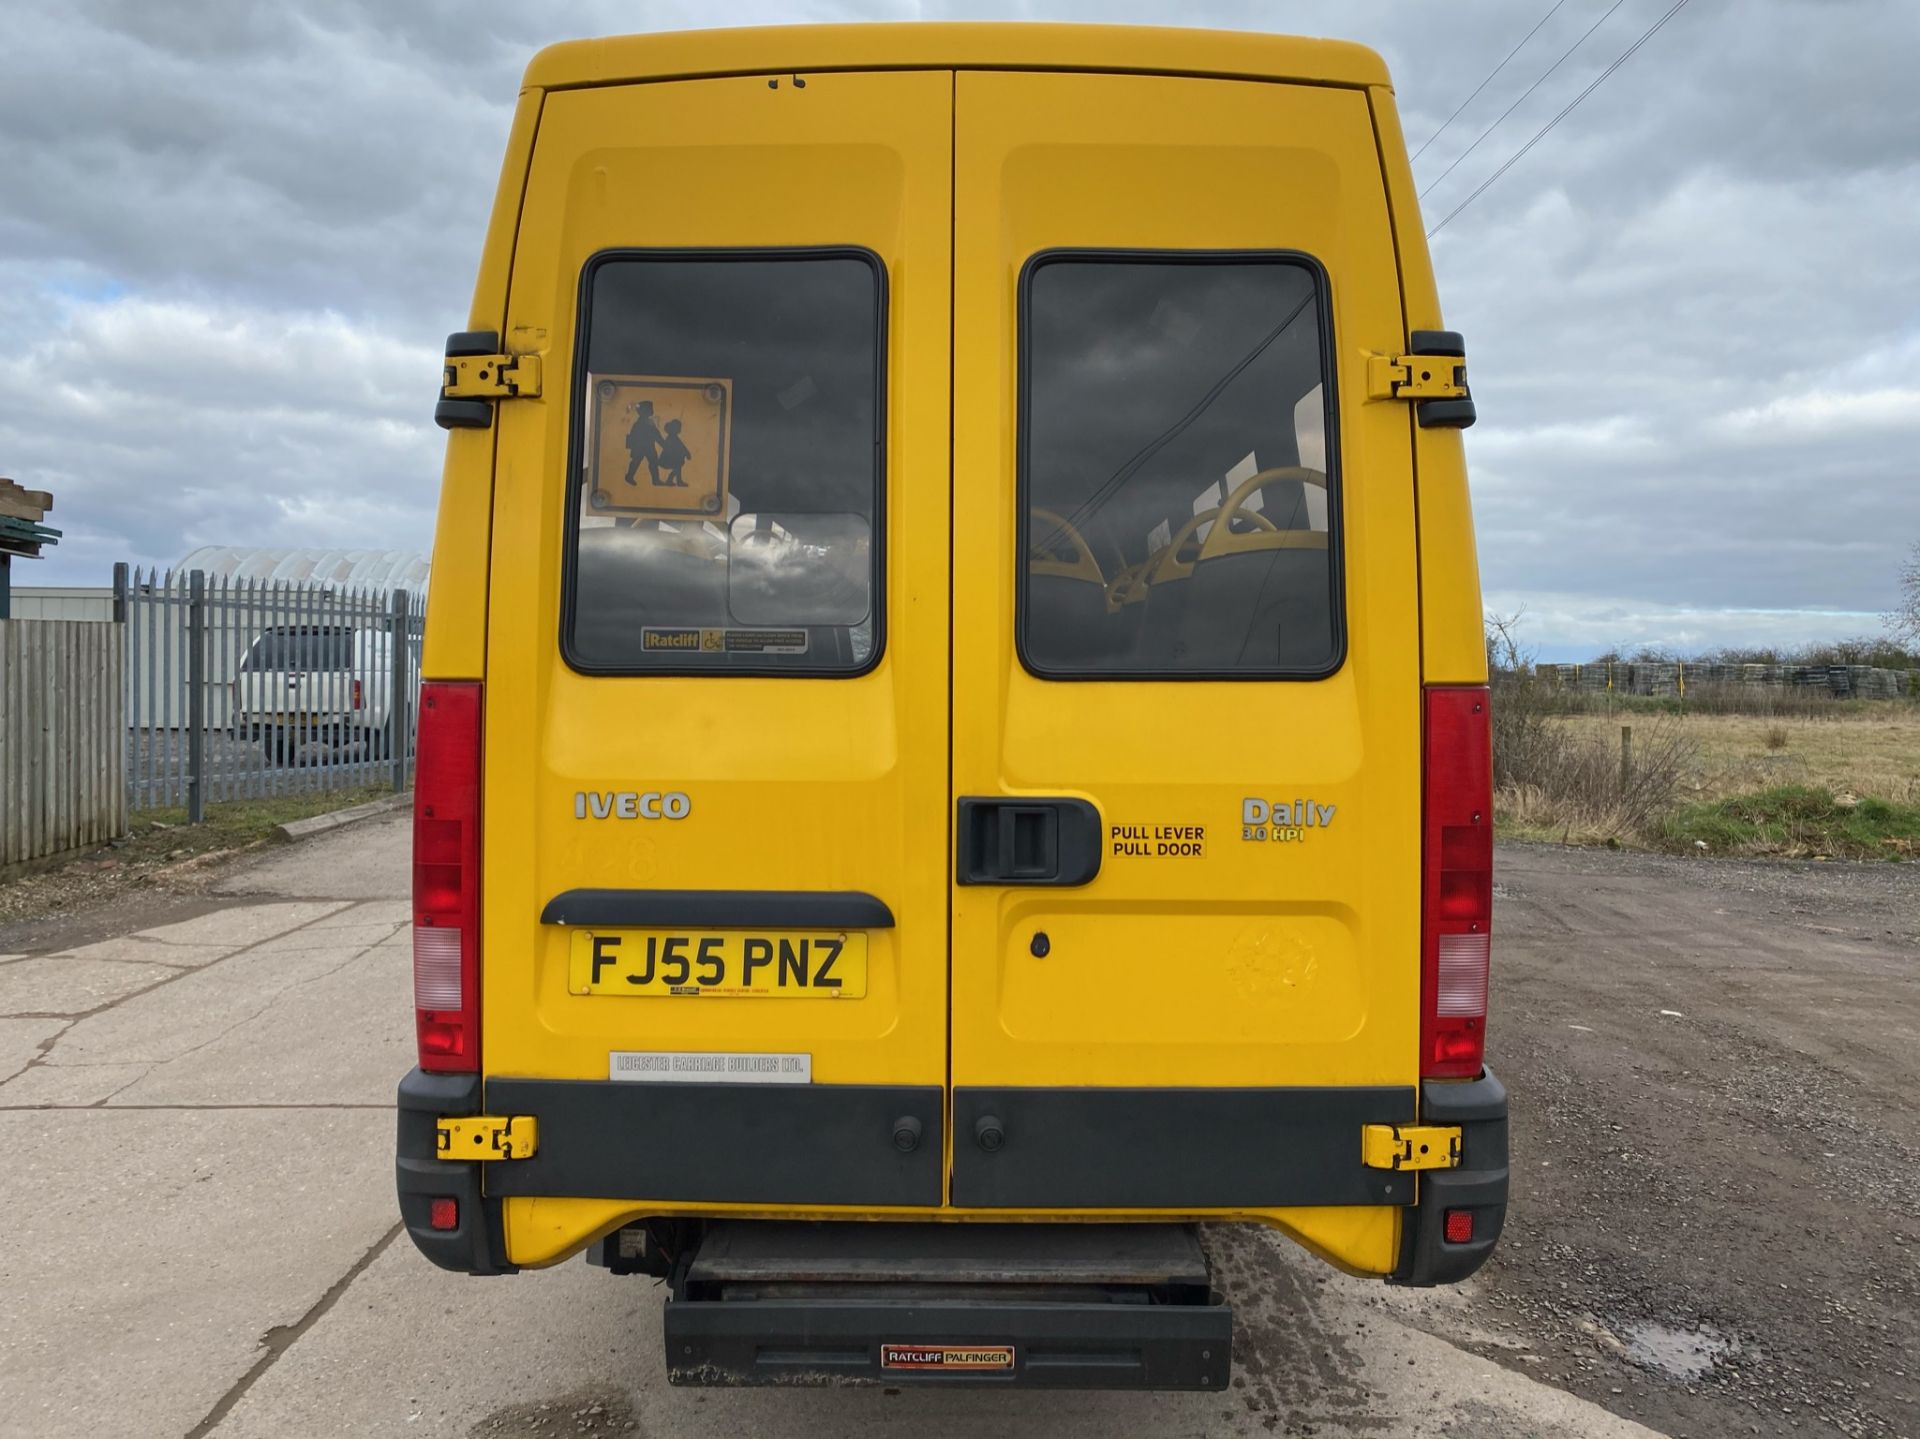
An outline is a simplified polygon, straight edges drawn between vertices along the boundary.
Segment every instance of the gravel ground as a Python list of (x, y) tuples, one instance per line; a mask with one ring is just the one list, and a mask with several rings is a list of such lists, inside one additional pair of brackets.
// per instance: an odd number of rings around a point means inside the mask
[[(1513, 1202), (1502, 1246), (1484, 1273), (1457, 1289), (1414, 1294), (1372, 1285), (1356, 1298), (1332, 1272), (1298, 1275), (1247, 1234), (1222, 1233), (1223, 1280), (1246, 1301), (1232, 1422), (1273, 1434), (1363, 1433), (1379, 1431), (1377, 1327), (1408, 1324), (1672, 1436), (1920, 1436), (1920, 1004), (1920, 876), (1913, 866), (1718, 861), (1522, 845), (1499, 846), (1491, 1061), (1510, 1089), (1513, 1118)], [(332, 849), (298, 847), (241, 873), (213, 855), (179, 866), (96, 909), (70, 894), (80, 912), (0, 925), (0, 949), (43, 950), (213, 911), (226, 884), (304, 864), (327, 894), (340, 867)], [(337, 839), (394, 876), (403, 830), (391, 821)], [(1457, 1418), (1430, 1430), (1473, 1438), (1566, 1431), (1510, 1424), (1489, 1410), (1483, 1421)], [(573, 1410), (548, 1395), (537, 1415), (495, 1414), (513, 1434), (573, 1426)], [(313, 1381), (334, 1383), (330, 1360)]]
[(1496, 956), (1489, 1056), (1512, 1092), (1514, 1187), (1508, 1227), (1494, 1261), (1463, 1293), (1461, 1322), (1484, 1333), (1480, 1351), (1675, 1435), (1920, 1434), (1920, 1128), (1912, 1098), (1920, 1084), (1920, 874), (1911, 867), (1694, 860), (1529, 846), (1502, 846), (1497, 866)]

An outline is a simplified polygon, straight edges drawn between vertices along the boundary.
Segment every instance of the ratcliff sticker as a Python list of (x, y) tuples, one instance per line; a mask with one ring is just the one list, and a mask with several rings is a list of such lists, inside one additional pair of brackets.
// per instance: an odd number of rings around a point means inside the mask
[(606, 515), (635, 514), (663, 518), (725, 518), (730, 456), (731, 380), (725, 378), (598, 375), (591, 382), (593, 430), (586, 495), (592, 512)]
[(1145, 858), (1160, 859), (1203, 858), (1206, 852), (1206, 826), (1193, 824), (1114, 824), (1109, 826), (1109, 855), (1118, 858)]
[(745, 654), (762, 655), (804, 655), (808, 649), (808, 636), (806, 630), (729, 628), (647, 627), (642, 630), (642, 649), (649, 653)]
[(881, 1366), (883, 1370), (921, 1370), (995, 1372), (1010, 1372), (1014, 1367), (1014, 1346), (1008, 1345), (964, 1346), (881, 1344)]

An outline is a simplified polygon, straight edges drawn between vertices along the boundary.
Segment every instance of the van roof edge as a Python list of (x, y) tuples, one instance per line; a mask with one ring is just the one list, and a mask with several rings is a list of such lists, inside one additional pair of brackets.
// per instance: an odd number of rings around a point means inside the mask
[(1366, 87), (1390, 85), (1385, 62), (1370, 48), (1353, 42), (1221, 30), (1085, 24), (895, 22), (678, 31), (569, 41), (548, 46), (533, 56), (522, 83), (529, 89), (561, 89), (632, 82), (736, 75), (896, 69), (999, 69), (1140, 72)]

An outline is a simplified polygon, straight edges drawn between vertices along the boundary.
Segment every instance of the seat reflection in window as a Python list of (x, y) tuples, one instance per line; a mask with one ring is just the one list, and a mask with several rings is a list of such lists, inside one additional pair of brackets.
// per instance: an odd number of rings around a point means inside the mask
[(1292, 257), (1135, 256), (1097, 253), (1043, 256), (1027, 270), (1023, 316), (1024, 530), (1020, 650), (1029, 669), (1056, 676), (1311, 675), (1328, 672), (1338, 654), (1331, 526), (1337, 511), (1330, 472), (1319, 271)]
[(571, 664), (588, 672), (856, 673), (875, 661), (878, 635), (876, 526), (881, 482), (880, 381), (884, 280), (877, 260), (862, 251), (609, 255), (590, 265), (584, 322), (587, 372), (567, 577), (566, 653)]

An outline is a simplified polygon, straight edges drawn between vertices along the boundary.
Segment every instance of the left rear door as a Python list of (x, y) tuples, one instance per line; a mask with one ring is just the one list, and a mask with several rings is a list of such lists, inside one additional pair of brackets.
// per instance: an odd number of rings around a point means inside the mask
[[(490, 1106), (543, 1103), (541, 1156), (489, 1176), (497, 1191), (697, 1202), (939, 1203), (947, 989), (946, 841), (951, 102), (948, 71), (721, 78), (558, 92), (545, 98), (516, 245), (505, 344), (546, 355), (544, 394), (499, 406), (487, 671), (482, 1055)], [(567, 1126), (550, 1080), (592, 1083), (566, 1092), (618, 1126)], [(922, 1126), (914, 1146), (894, 1132), (910, 1116)]]

